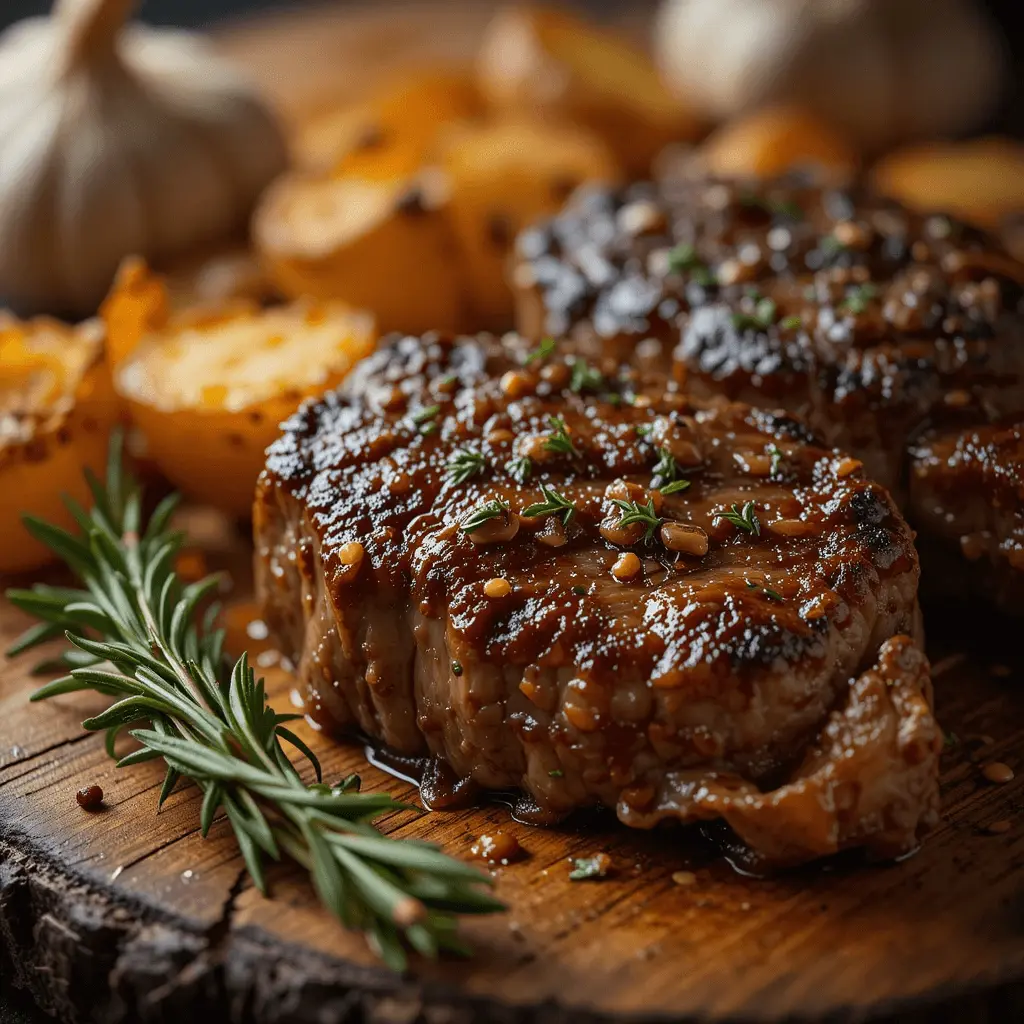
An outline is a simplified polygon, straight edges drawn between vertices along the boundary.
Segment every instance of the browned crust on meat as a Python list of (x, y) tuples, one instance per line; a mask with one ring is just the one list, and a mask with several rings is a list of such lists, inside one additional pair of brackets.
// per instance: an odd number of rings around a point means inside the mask
[(978, 420), (1024, 408), (1024, 268), (987, 235), (943, 215), (921, 216), (868, 193), (818, 189), (793, 180), (764, 184), (682, 179), (579, 194), (558, 217), (519, 236), (513, 280), (518, 293), (519, 329), (530, 336), (567, 334), (583, 349), (685, 371), (691, 387), (758, 404), (777, 404), (804, 415), (825, 438), (864, 459), (870, 472), (901, 497), (905, 447), (921, 428), (953, 410), (976, 409)]
[(914, 446), (910, 486), (910, 514), (928, 538), (930, 556), (926, 581), (929, 591), (960, 598), (981, 595), (1006, 613), (1024, 616), (1024, 423), (1010, 421), (981, 427), (929, 433)]
[[(850, 678), (871, 665), (882, 642), (917, 627), (917, 563), (911, 534), (882, 487), (866, 479), (856, 462), (818, 443), (797, 421), (723, 401), (701, 401), (634, 373), (573, 390), (570, 362), (560, 356), (523, 365), (517, 343), (434, 337), (399, 340), (358, 368), (343, 389), (299, 411), (269, 453), (256, 500), (257, 582), (267, 618), (306, 683), (310, 711), (328, 728), (357, 728), (407, 755), (435, 754), (484, 787), (522, 787), (545, 809), (558, 812), (593, 803), (641, 806), (643, 794), (664, 785), (671, 771), (738, 773), (750, 785), (775, 784), (805, 758), (833, 708), (844, 706)], [(639, 504), (652, 499), (659, 519), (704, 530), (709, 550), (702, 556), (671, 551), (657, 537), (607, 535), (620, 516), (611, 498), (625, 486)], [(892, 851), (889, 831), (854, 824), (831, 843), (799, 836), (781, 821), (777, 843), (757, 839), (766, 856), (787, 862), (822, 855), (850, 842)], [(549, 546), (553, 517), (523, 517), (544, 484), (576, 505), (562, 545)], [(480, 545), (460, 527), (474, 508), (500, 497), (509, 507), (496, 521), (514, 537)], [(662, 447), (671, 450), (690, 487), (666, 496), (651, 478)], [(484, 469), (457, 486), (445, 472), (455, 452), (467, 450), (483, 455)], [(916, 796), (919, 816), (901, 832), (901, 850), (916, 843), (917, 826), (930, 821), (933, 800)], [(760, 533), (748, 533), (720, 515), (752, 501)], [(561, 416), (575, 452), (547, 452), (554, 416)], [(534, 459), (530, 480), (517, 484), (504, 465), (526, 451)], [(641, 571), (622, 582), (611, 571), (626, 550), (636, 556)], [(357, 541), (366, 553), (355, 571), (340, 553)], [(509, 593), (488, 596), (485, 582), (507, 580)], [(681, 810), (681, 821), (707, 816)]]

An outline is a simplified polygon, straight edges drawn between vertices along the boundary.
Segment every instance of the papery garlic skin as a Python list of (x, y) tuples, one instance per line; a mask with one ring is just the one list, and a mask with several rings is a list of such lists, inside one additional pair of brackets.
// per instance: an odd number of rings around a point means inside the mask
[(965, 130), (981, 122), (997, 100), (1004, 62), (1000, 41), (984, 16), (970, 0), (665, 0), (652, 38), (662, 71), (682, 97), (701, 113), (719, 120), (770, 103), (798, 103), (810, 109), (869, 151), (914, 137), (932, 137)]
[[(260, 192), (287, 164), (283, 135), (251, 87), (196, 34), (134, 26), (118, 31), (106, 49), (91, 39), (86, 47), (69, 27), (68, 1), (50, 19), (30, 19), (0, 35), (0, 297), (21, 312), (49, 311), (77, 316), (94, 313), (124, 255), (141, 254), (158, 263), (199, 244), (224, 237), (243, 227)], [(111, 0), (81, 0), (87, 16), (111, 7)]]

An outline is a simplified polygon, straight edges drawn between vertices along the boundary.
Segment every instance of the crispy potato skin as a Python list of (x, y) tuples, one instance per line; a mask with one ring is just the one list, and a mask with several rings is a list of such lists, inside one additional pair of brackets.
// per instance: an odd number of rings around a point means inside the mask
[[(20, 324), (0, 317), (0, 340), (6, 331), (20, 331), (29, 336), (41, 330), (53, 335), (60, 347), (91, 349), (69, 390), (50, 407), (35, 408), (21, 417), (21, 424), (33, 423), (29, 436), (0, 434), (0, 573), (14, 573), (36, 568), (55, 559), (50, 550), (30, 536), (21, 521), (25, 513), (42, 518), (64, 528), (73, 528), (74, 521), (64, 502), (64, 494), (82, 504), (89, 504), (89, 491), (82, 472), (86, 467), (101, 476), (105, 464), (110, 433), (117, 419), (118, 406), (102, 351), (102, 329), (94, 320), (75, 329), (43, 317)], [(0, 391), (18, 382), (4, 380), (12, 368), (0, 364)], [(61, 360), (60, 348), (53, 353)]]
[(279, 425), (306, 399), (338, 384), (355, 361), (372, 351), (377, 336), (371, 317), (342, 305), (308, 300), (265, 309), (243, 300), (173, 312), (161, 292), (167, 285), (144, 267), (136, 267), (121, 279), (126, 295), (113, 294), (107, 308), (119, 312), (110, 322), (121, 333), (120, 344), (131, 349), (114, 367), (114, 386), (128, 409), (133, 424), (145, 437), (147, 456), (171, 482), (189, 496), (243, 519), (251, 514), (255, 481), (263, 466), (265, 448), (277, 437)]
[(444, 162), (451, 185), (451, 215), (465, 275), (471, 291), (470, 302), (475, 328), (502, 330), (512, 325), (513, 295), (508, 279), (508, 260), (516, 234), (531, 223), (558, 210), (571, 192), (586, 181), (613, 183), (621, 179), (623, 171), (601, 139), (587, 130), (534, 122), (508, 121), (465, 130), (450, 139)]
[(548, 119), (586, 127), (602, 138), (633, 177), (649, 174), (652, 159), (667, 143), (697, 140), (703, 133), (703, 124), (664, 84), (649, 57), (620, 36), (557, 10), (514, 6), (498, 13), (487, 31), (478, 55), (477, 70), (481, 91), (495, 109), (511, 116)]
[(446, 207), (446, 190), (436, 177), (428, 172), (412, 176), (374, 179), (298, 174), (283, 177), (266, 192), (253, 221), (254, 242), (275, 285), (286, 296), (339, 300), (374, 313), (381, 331), (421, 332), (437, 325), (456, 330), (465, 326), (464, 288), (455, 250), (455, 241)]
[(872, 184), (883, 194), (896, 199), (915, 209), (947, 212), (989, 229), (997, 229), (1004, 217), (1024, 210), (1024, 145), (1011, 139), (991, 137), (963, 142), (938, 142), (915, 145), (896, 150), (876, 164), (872, 172)]
[(851, 178), (857, 170), (858, 156), (852, 146), (835, 131), (809, 112), (789, 105), (763, 108), (727, 122), (708, 137), (697, 154), (702, 166), (710, 174), (726, 177), (772, 177), (800, 167), (815, 167), (826, 179), (839, 181)]
[(389, 83), (362, 102), (328, 110), (308, 120), (300, 129), (295, 141), (296, 161), (301, 168), (343, 175), (365, 176), (372, 179), (412, 174), (434, 157), (439, 137), (448, 125), (480, 118), (484, 112), (484, 103), (471, 71), (454, 68), (437, 68), (423, 70)]

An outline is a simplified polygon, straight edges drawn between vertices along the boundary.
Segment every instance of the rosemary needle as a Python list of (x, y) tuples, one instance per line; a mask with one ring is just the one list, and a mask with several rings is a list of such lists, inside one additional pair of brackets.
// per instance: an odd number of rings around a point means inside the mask
[[(390, 968), (403, 970), (409, 947), (431, 958), (445, 951), (466, 952), (458, 936), (456, 915), (498, 911), (503, 906), (482, 889), (490, 880), (473, 867), (448, 857), (429, 842), (388, 839), (369, 823), (382, 813), (406, 807), (385, 794), (358, 793), (350, 780), (323, 785), (316, 756), (285, 724), (299, 715), (277, 713), (268, 705), (263, 680), (257, 680), (245, 654), (231, 668), (222, 651), (224, 633), (211, 627), (218, 608), (201, 609), (218, 584), (216, 576), (183, 586), (172, 567), (184, 537), (169, 526), (178, 496), (164, 499), (145, 522), (140, 488), (122, 469), (120, 436), (112, 440), (106, 485), (87, 474), (95, 505), (89, 512), (67, 502), (82, 532), (77, 536), (39, 519), (24, 517), (28, 530), (61, 557), (81, 583), (79, 589), (38, 584), (31, 589), (8, 591), (10, 602), (42, 621), (24, 634), (8, 653), (19, 653), (64, 634), (73, 646), (56, 659), (69, 673), (35, 691), (33, 701), (86, 689), (117, 698), (106, 710), (82, 723), (86, 730), (106, 731), (106, 749), (113, 758), (117, 736), (124, 728), (141, 746), (118, 761), (119, 767), (162, 758), (167, 768), (160, 804), (182, 776), (191, 778), (203, 793), (199, 822), (204, 837), (220, 808), (232, 826), (247, 867), (258, 889), (266, 891), (264, 862), (288, 856), (306, 868), (322, 901), (347, 927), (364, 932)], [(307, 785), (284, 752), (283, 740), (311, 761), (318, 781)]]

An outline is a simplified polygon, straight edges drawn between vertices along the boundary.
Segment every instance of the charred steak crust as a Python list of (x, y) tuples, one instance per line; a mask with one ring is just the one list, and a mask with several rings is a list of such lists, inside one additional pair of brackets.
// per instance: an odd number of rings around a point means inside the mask
[(921, 526), (929, 543), (927, 571), (932, 578), (928, 589), (959, 597), (983, 595), (1005, 613), (1024, 616), (1024, 421), (1010, 421), (965, 429), (929, 432), (914, 445), (910, 486), (910, 512)]
[(568, 335), (583, 353), (605, 353), (688, 375), (691, 388), (757, 404), (777, 404), (805, 416), (827, 441), (854, 453), (902, 502), (906, 446), (924, 426), (941, 420), (947, 411), (975, 407), (977, 420), (1024, 409), (1024, 268), (987, 235), (943, 215), (922, 216), (866, 192), (816, 189), (795, 179), (757, 184), (677, 177), (615, 190), (594, 189), (579, 193), (559, 216), (523, 233), (517, 241), (513, 283), (517, 293), (518, 329), (529, 337)]
[[(344, 388), (300, 409), (269, 452), (256, 500), (257, 586), (268, 622), (305, 682), (310, 712), (329, 729), (358, 729), (406, 755), (433, 755), (485, 788), (522, 787), (546, 812), (604, 803), (630, 824), (647, 826), (664, 817), (687, 821), (723, 815), (766, 860), (790, 864), (861, 844), (886, 855), (907, 850), (935, 816), (938, 731), (931, 717), (926, 663), (905, 639), (878, 650), (896, 635), (916, 632), (918, 566), (911, 533), (884, 488), (865, 478), (860, 463), (807, 437), (798, 423), (723, 400), (697, 400), (630, 370), (614, 381), (570, 356), (525, 361), (515, 339), (398, 339), (359, 366)], [(892, 675), (889, 688), (854, 680)]]

